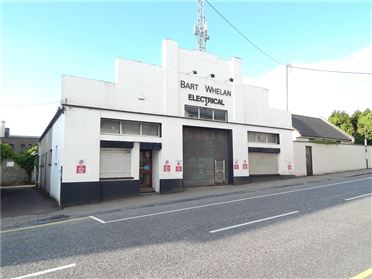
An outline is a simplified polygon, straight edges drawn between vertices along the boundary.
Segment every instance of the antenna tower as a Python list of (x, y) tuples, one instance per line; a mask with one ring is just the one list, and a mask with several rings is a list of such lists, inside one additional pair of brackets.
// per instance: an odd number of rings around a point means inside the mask
[(194, 26), (194, 33), (198, 40), (198, 49), (201, 51), (206, 51), (206, 42), (209, 38), (207, 31), (207, 25), (205, 21), (204, 8), (204, 0), (198, 0), (197, 11), (197, 25)]

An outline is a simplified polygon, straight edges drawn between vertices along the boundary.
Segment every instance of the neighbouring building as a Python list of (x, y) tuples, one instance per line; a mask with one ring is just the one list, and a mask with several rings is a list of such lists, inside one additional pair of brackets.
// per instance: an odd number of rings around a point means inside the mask
[(39, 143), (39, 185), (63, 206), (137, 195), (142, 191), (153, 191), (163, 193), (179, 191), (186, 187), (206, 185), (235, 184), (250, 182), (250, 177), (272, 175), (294, 175), (293, 168), (292, 122), (290, 112), (268, 108), (268, 93), (266, 89), (243, 83), (242, 62), (239, 58), (221, 59), (212, 54), (195, 50), (180, 49), (175, 41), (164, 40), (162, 47), (162, 65), (152, 65), (120, 58), (116, 60), (115, 81), (110, 82), (65, 75), (62, 79), (62, 91), (60, 108), (40, 138)]
[(371, 168), (372, 156), (372, 146), (366, 147), (362, 145), (351, 144), (354, 142), (354, 138), (326, 120), (321, 118), (310, 117), (301, 115), (292, 115), (292, 123), (294, 130), (293, 137), (294, 159), (294, 172), (296, 176), (313, 175)]
[(8, 144), (12, 147), (15, 152), (20, 152), (27, 148), (38, 145), (38, 143), (39, 137), (33, 136), (28, 136), (10, 135), (10, 129), (5, 127), (5, 121), (1, 121), (0, 124), (0, 143), (4, 143)]

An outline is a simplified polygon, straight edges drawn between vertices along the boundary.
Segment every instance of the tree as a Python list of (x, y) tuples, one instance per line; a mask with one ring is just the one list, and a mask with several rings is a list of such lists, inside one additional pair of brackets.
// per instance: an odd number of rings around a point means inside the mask
[(26, 149), (15, 155), (15, 159), (16, 163), (20, 165), (23, 169), (25, 169), (30, 176), (34, 168), (38, 163), (37, 158), (38, 146), (33, 146), (27, 149)]
[(328, 120), (333, 124), (337, 126), (347, 133), (348, 134), (352, 136), (354, 131), (353, 125), (350, 117), (349, 114), (344, 111), (333, 111)]
[(1, 161), (8, 159), (14, 159), (15, 155), (15, 153), (13, 149), (9, 144), (2, 143), (0, 144), (1, 154)]
[(372, 141), (372, 112), (370, 111), (366, 111), (361, 114), (358, 120), (357, 127), (357, 131), (361, 136), (365, 137), (370, 141)]

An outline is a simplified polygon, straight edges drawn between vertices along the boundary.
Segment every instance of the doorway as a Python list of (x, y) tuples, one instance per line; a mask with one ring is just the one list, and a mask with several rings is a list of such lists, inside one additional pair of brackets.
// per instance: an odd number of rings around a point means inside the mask
[(140, 170), (139, 174), (140, 178), (140, 188), (146, 191), (147, 190), (152, 190), (152, 150), (140, 150)]
[(313, 171), (312, 156), (312, 147), (310, 146), (306, 146), (306, 168), (307, 176), (311, 176), (313, 175)]

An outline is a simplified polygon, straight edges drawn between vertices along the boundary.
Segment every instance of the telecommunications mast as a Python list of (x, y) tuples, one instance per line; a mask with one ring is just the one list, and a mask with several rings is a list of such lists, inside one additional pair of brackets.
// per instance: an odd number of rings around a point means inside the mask
[(209, 38), (207, 31), (207, 25), (205, 21), (204, 8), (204, 0), (198, 0), (197, 13), (197, 25), (194, 26), (194, 33), (195, 35), (198, 39), (198, 49), (201, 51), (206, 51), (206, 42)]

